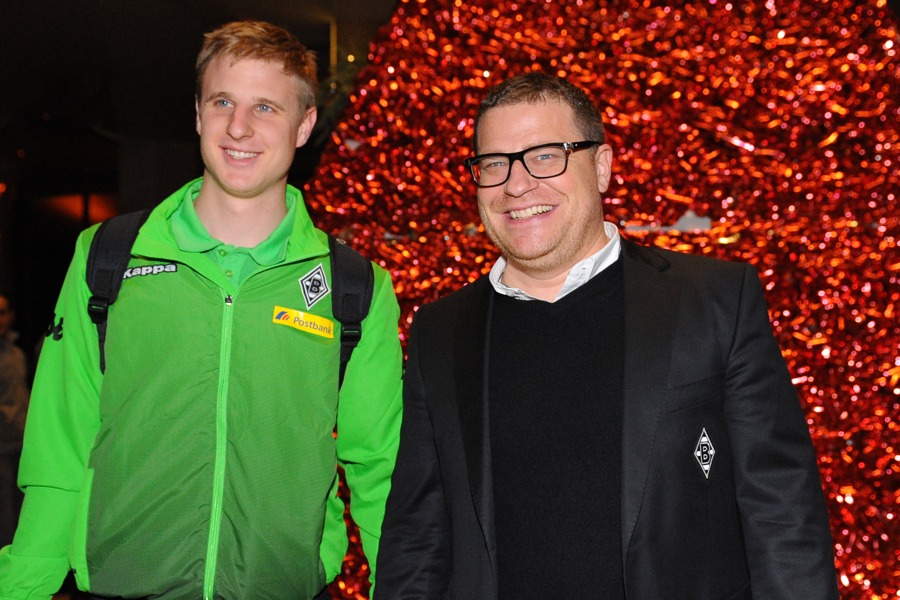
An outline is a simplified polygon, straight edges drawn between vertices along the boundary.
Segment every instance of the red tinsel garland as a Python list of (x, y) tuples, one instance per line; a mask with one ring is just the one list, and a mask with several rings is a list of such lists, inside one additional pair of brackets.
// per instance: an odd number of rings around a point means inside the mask
[[(900, 568), (898, 541), (900, 372), (900, 250), (900, 220), (896, 204), (900, 174), (900, 41), (896, 20), (883, 0), (721, 1), (688, 3), (521, 0), (401, 0), (392, 21), (379, 32), (348, 106), (305, 196), (322, 227), (339, 232), (392, 273), (402, 309), (401, 334), (404, 338), (415, 308), (485, 274), (497, 255), (480, 225), (473, 186), (461, 163), (471, 151), (472, 121), (485, 89), (514, 74), (534, 69), (562, 75), (588, 90), (604, 111), (610, 144), (615, 148), (614, 181), (605, 201), (606, 216), (632, 237), (677, 250), (752, 262), (766, 285), (772, 323), (804, 406), (817, 451), (831, 516), (842, 598), (897, 599)], [(368, 567), (355, 540), (333, 592), (345, 598), (367, 598)], [(667, 228), (689, 209), (712, 222), (705, 231), (679, 232)]]

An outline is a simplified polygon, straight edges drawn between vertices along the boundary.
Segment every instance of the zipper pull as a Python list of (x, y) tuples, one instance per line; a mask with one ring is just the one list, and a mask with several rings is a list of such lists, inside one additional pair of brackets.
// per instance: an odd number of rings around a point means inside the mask
[(226, 306), (231, 306), (233, 303), (233, 299), (231, 295), (230, 294), (225, 296), (225, 302)]

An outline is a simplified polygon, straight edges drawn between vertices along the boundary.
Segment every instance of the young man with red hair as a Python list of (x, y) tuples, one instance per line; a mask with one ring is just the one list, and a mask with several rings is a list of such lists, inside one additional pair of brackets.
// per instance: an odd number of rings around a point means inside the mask
[(401, 351), (397, 335), (399, 310), (388, 273), (375, 267), (372, 302), (362, 335), (339, 390), (340, 325), (333, 320), (328, 236), (312, 225), (299, 190), (286, 183), (294, 152), (308, 140), (315, 121), (315, 57), (287, 31), (266, 23), (237, 21), (208, 34), (197, 62), (196, 122), (205, 175), (185, 185), (153, 210), (138, 234), (118, 299), (110, 308), (102, 371), (97, 332), (86, 311), (90, 293), (85, 280), (86, 259), (96, 227), (81, 235), (56, 308), (54, 332), (43, 345), (26, 432), (19, 482), (27, 495), (15, 541), (0, 552), (0, 598), (47, 598), (57, 590), (69, 570), (90, 598), (327, 598), (326, 585), (338, 574), (347, 545), (337, 466), (343, 465), (352, 494), (353, 512), (374, 574), (384, 503), (395, 456), (400, 412)]

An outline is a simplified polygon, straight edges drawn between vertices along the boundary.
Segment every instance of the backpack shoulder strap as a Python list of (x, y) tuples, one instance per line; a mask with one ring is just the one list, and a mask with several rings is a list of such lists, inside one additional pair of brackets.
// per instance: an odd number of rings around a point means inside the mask
[(131, 256), (131, 250), (140, 228), (150, 214), (150, 208), (113, 217), (100, 225), (91, 243), (86, 266), (86, 280), (91, 293), (87, 308), (88, 314), (98, 330), (101, 372), (105, 372), (105, 359), (104, 348), (106, 333), (106, 323), (109, 306), (113, 304), (117, 298), (124, 274)]
[(333, 296), (332, 306), (333, 315), (341, 324), (341, 358), (339, 376), (339, 387), (342, 383), (347, 364), (362, 335), (362, 322), (368, 313), (374, 291), (374, 271), (369, 261), (341, 240), (329, 234), (329, 244), (331, 265)]

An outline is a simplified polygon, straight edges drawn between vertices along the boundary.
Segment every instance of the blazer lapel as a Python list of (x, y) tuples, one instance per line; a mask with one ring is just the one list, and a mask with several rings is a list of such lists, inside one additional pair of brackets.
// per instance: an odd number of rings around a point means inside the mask
[(648, 476), (658, 422), (664, 408), (664, 395), (671, 358), (671, 350), (677, 304), (677, 286), (664, 275), (669, 263), (659, 254), (623, 239), (624, 274), (625, 338), (623, 429), (622, 450), (622, 542), (623, 564), (627, 564), (627, 552), (639, 513)]
[(469, 482), (472, 492), (475, 509), (491, 560), (492, 571), (496, 574), (496, 539), (494, 527), (494, 511), (492, 481), (487, 375), (489, 351), (489, 328), (493, 291), (486, 276), (471, 285), (471, 292), (462, 301), (454, 331), (453, 356), (454, 366), (454, 382), (456, 386), (460, 426)]

